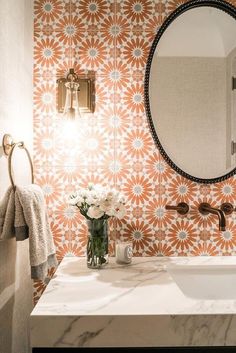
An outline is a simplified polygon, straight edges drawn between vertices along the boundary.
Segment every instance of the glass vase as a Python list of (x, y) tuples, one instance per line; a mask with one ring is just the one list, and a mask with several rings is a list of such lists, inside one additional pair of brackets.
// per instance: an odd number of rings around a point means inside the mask
[(108, 221), (105, 219), (94, 219), (92, 220), (87, 220), (88, 230), (87, 254), (87, 267), (89, 268), (98, 269), (104, 267), (108, 262)]

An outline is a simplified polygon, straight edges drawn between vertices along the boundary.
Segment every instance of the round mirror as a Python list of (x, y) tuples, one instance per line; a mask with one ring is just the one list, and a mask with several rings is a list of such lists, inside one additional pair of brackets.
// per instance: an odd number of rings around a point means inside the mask
[(162, 154), (171, 167), (186, 177), (199, 182), (208, 183), (222, 181), (235, 173), (236, 161), (236, 21), (236, 12), (234, 7), (222, 1), (203, 1), (191, 1), (179, 7), (165, 22), (157, 34), (151, 49), (146, 70), (145, 83), (145, 97), (146, 109), (152, 134)]

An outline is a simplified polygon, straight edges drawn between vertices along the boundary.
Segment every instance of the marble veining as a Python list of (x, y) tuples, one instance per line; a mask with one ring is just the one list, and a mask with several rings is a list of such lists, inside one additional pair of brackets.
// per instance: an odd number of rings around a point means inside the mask
[(236, 299), (224, 300), (195, 299), (184, 294), (167, 270), (169, 266), (180, 266), (188, 264), (192, 266), (217, 266), (221, 264), (226, 269), (230, 266), (236, 269), (236, 259), (233, 257), (224, 261), (220, 258), (216, 259), (208, 258), (134, 258), (130, 265), (117, 265), (113, 257), (106, 269), (98, 270), (87, 269), (85, 258), (74, 258), (66, 257), (62, 262), (53, 278), (31, 314), (31, 341), (33, 347), (73, 347), (128, 346), (163, 346), (216, 345), (236, 345)]

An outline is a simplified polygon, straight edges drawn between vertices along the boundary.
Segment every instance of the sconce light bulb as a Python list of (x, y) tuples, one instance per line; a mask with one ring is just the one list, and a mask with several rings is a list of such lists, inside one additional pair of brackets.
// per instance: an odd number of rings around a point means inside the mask
[(79, 88), (79, 84), (71, 82), (67, 82), (65, 85), (67, 89), (66, 92), (66, 97), (64, 110), (63, 117), (70, 120), (80, 119), (81, 117), (79, 105), (78, 96)]

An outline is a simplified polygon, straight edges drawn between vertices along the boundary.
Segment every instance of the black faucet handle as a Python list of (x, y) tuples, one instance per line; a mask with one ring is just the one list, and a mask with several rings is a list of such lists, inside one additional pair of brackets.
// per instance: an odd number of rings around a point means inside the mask
[(178, 214), (182, 215), (186, 215), (187, 214), (189, 210), (189, 205), (184, 202), (182, 202), (177, 205), (178, 206), (166, 205), (165, 208), (167, 210), (175, 210), (179, 213)]
[(221, 208), (221, 209), (224, 213), (225, 215), (229, 215), (233, 213), (234, 209), (234, 206), (230, 203), (226, 202), (222, 204), (220, 208)]

